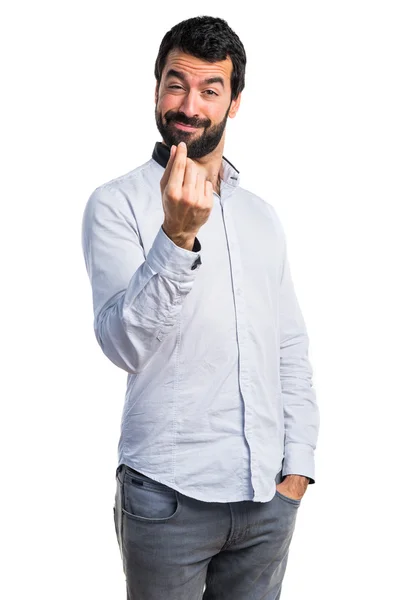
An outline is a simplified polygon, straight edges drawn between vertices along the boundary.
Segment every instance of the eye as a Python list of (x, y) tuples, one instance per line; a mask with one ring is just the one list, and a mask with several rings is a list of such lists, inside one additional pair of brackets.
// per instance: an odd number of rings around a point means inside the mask
[[(214, 91), (210, 89), (209, 90), (205, 90), (206, 94), (207, 95), (211, 96), (212, 95), (218, 96), (218, 94)], [(176, 85), (177, 84), (168, 86), (168, 89), (183, 89), (182, 86)]]

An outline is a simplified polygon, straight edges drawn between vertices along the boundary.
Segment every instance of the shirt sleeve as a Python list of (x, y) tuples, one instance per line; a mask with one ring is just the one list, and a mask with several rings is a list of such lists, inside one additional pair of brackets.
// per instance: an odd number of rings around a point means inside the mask
[(316, 448), (320, 419), (315, 390), (312, 381), (313, 371), (308, 356), (309, 340), (304, 319), (296, 295), (293, 283), (288, 259), (286, 238), (282, 225), (278, 218), (278, 228), (280, 229), (283, 242), (283, 264), (279, 296), (280, 368), (280, 375), (284, 415), (285, 442), (282, 475), (296, 474), (308, 477), (311, 483), (315, 483), (315, 467), (314, 452)]
[(104, 354), (117, 366), (129, 373), (136, 374), (144, 370), (156, 352), (160, 350), (163, 341), (176, 323), (185, 298), (193, 286), (201, 260), (199, 252), (202, 246), (196, 237), (193, 251), (179, 247), (166, 235), (161, 225), (146, 258), (135, 218), (124, 194), (118, 189), (106, 185), (96, 189), (89, 198), (83, 214), (82, 227), (82, 245), (86, 267), (92, 288), (95, 336)]

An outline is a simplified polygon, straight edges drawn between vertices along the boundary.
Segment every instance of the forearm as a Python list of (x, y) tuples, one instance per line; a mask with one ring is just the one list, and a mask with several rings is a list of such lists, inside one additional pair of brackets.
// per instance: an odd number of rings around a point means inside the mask
[(314, 453), (316, 446), (319, 424), (319, 412), (317, 404), (315, 391), (312, 385), (312, 368), (308, 358), (308, 337), (305, 331), (291, 338), (287, 338), (281, 345), (281, 382), (284, 417), (285, 439), (283, 475), (302, 475), (310, 479), (310, 483), (315, 483), (315, 474)]
[(178, 250), (160, 231), (145, 262), (141, 264), (131, 279), (127, 288), (118, 298), (99, 313), (95, 328), (96, 337), (105, 355), (115, 364), (129, 373), (138, 373), (143, 370), (160, 347), (164, 339), (176, 324), (185, 298), (192, 288), (196, 275), (191, 268), (196, 255)]

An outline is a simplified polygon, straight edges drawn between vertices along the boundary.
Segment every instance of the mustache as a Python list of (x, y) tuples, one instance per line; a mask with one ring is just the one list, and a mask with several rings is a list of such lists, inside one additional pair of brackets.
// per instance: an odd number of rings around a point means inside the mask
[(172, 122), (178, 122), (188, 126), (197, 127), (208, 127), (211, 125), (211, 121), (209, 119), (205, 120), (201, 120), (187, 117), (184, 113), (178, 112), (172, 112), (170, 111), (165, 114), (165, 118), (167, 123)]

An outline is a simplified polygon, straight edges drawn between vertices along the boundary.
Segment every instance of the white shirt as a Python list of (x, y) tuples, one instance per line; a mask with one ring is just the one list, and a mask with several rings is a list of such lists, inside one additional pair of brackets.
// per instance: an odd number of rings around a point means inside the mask
[(308, 355), (309, 340), (290, 274), (284, 231), (274, 208), (261, 198), (239, 186), (239, 173), (226, 158), (222, 159), (220, 196), (214, 192), (214, 204), (208, 221), (200, 228), (193, 252), (179, 247), (161, 230), (164, 219), (160, 183), (169, 155), (169, 148), (157, 141), (151, 160), (137, 168), (96, 188), (89, 198), (83, 215), (82, 242), (87, 271), (92, 285), (95, 336), (104, 354), (117, 366), (128, 374), (118, 450), (118, 466), (123, 463), (188, 496), (207, 502), (268, 501), (274, 496), (276, 473), (305, 475), (314, 483), (314, 456), (319, 426), (319, 414)]

